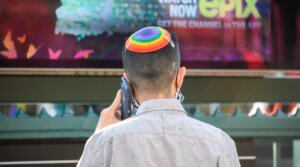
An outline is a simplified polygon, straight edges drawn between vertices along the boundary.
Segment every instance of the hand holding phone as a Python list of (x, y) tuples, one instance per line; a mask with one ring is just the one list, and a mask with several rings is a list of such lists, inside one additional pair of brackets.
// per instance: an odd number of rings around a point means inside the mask
[(101, 111), (99, 120), (97, 125), (96, 130), (97, 131), (107, 126), (120, 122), (120, 118), (121, 100), (121, 90), (119, 90), (116, 95), (115, 99), (114, 100), (110, 106), (106, 108)]
[[(124, 76), (121, 79), (121, 90), (118, 91), (114, 101), (113, 102), (109, 107), (102, 110), (98, 124), (96, 130), (97, 131), (107, 126), (120, 122), (120, 117), (122, 121), (123, 120), (131, 116), (131, 112), (132, 96), (133, 96), (131, 87), (130, 85)], [(121, 109), (121, 114), (119, 113), (120, 111)]]

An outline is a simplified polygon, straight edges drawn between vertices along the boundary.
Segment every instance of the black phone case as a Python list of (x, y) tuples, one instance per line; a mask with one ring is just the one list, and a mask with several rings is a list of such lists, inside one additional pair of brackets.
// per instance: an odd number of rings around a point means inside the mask
[(122, 95), (121, 104), (121, 120), (123, 120), (131, 116), (131, 112), (132, 96), (133, 96), (131, 87), (130, 85), (124, 76), (121, 79), (121, 97)]

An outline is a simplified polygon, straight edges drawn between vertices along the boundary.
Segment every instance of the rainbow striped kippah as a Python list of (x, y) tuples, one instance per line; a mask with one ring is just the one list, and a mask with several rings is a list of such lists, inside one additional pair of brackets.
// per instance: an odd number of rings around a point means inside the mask
[(125, 44), (127, 50), (134, 52), (140, 53), (144, 53), (156, 51), (164, 47), (169, 43), (171, 43), (172, 48), (173, 47), (175, 46), (172, 40), (171, 41), (171, 36), (169, 32), (166, 30), (160, 27), (150, 26), (151, 27), (146, 27), (139, 30), (133, 34), (129, 37)]

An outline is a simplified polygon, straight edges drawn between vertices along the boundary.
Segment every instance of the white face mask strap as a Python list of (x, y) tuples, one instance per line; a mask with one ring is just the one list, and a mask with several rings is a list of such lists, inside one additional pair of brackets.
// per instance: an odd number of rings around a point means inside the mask
[(132, 98), (132, 102), (133, 108), (137, 111), (139, 107), (139, 105), (136, 100), (134, 96)]

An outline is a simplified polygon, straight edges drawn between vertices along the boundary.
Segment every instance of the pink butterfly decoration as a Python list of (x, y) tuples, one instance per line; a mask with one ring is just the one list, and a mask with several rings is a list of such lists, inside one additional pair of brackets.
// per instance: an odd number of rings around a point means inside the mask
[(5, 47), (8, 50), (1, 51), (0, 54), (4, 56), (9, 59), (16, 59), (17, 57), (17, 52), (16, 52), (14, 43), (11, 38), (11, 34), (12, 34), (10, 30), (6, 35), (3, 41), (3, 43)]
[(48, 51), (50, 60), (58, 60), (60, 55), (61, 55), (62, 51), (62, 50), (53, 51), (51, 48), (48, 48)]
[(22, 44), (24, 44), (26, 40), (26, 34), (22, 35), (24, 36), (17, 37), (17, 40)]
[(82, 50), (78, 52), (77, 52), (74, 57), (74, 59), (79, 59), (83, 58), (87, 59), (88, 58), (90, 54), (94, 52), (94, 50)]
[(17, 58), (17, 54), (16, 50), (12, 49), (13, 50), (1, 51), (0, 54), (2, 55), (9, 59), (16, 59)]
[(31, 44), (30, 44), (28, 48), (27, 54), (26, 55), (27, 59), (31, 59), (38, 51), (43, 45), (44, 44), (40, 44), (37, 48), (35, 45)]

